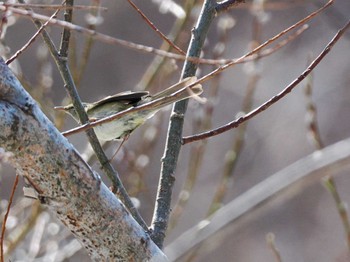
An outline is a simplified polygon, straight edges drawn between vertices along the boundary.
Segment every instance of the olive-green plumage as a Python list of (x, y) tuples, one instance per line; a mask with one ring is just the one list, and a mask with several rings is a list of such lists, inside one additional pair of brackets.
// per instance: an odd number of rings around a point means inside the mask
[[(135, 92), (131, 91), (124, 92), (111, 96), (109, 96), (93, 103), (83, 103), (83, 105), (91, 122), (95, 121), (112, 115), (130, 108), (139, 106), (152, 101), (160, 99), (158, 103), (154, 104), (151, 108), (129, 113), (120, 118), (104, 124), (94, 127), (97, 137), (101, 140), (111, 140), (122, 139), (127, 136), (135, 129), (151, 117), (159, 110), (163, 107), (178, 101), (186, 99), (193, 96), (197, 96), (201, 94), (203, 90), (200, 84), (195, 85), (192, 87), (187, 87), (192, 83), (196, 81), (196, 77), (190, 77), (164, 90), (159, 92), (152, 96), (146, 91), (139, 91)], [(79, 123), (79, 119), (75, 110), (72, 104), (62, 107), (56, 107), (55, 109), (62, 110), (70, 114)]]

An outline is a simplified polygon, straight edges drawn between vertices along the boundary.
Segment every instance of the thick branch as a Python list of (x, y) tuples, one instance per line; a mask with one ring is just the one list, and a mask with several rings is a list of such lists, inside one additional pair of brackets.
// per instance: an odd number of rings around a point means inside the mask
[(83, 160), (71, 144), (59, 132), (46, 117), (35, 102), (24, 89), (1, 58), (0, 63), (0, 144), (5, 150), (13, 153), (12, 162), (18, 174), (26, 178), (38, 194), (40, 202), (53, 211), (56, 215), (71, 231), (88, 251), (94, 261), (113, 261), (117, 260), (128, 261), (131, 257), (137, 261), (162, 261), (166, 259), (164, 255), (127, 211), (121, 203), (107, 187), (102, 183), (98, 174), (94, 173), (91, 169)]
[[(70, 34), (70, 28), (66, 27), (64, 30), (61, 43), (60, 52), (58, 52), (53, 42), (45, 29), (42, 30), (43, 39), (47, 46), (58, 68), (64, 82), (67, 90), (78, 113), (81, 123), (88, 123), (88, 117), (84, 109), (75, 85), (74, 81), (67, 63), (68, 57), (67, 59)], [(109, 162), (92, 128), (86, 132), (90, 143), (100, 162), (103, 170), (110, 179), (113, 185), (113, 191), (118, 194), (118, 196), (142, 227), (146, 230), (148, 230), (147, 226), (137, 209), (134, 206), (123, 185), (118, 173)], [(68, 10), (66, 10), (65, 17), (70, 22), (72, 18), (72, 11), (71, 7), (73, 6), (73, 0), (67, 1)], [(38, 28), (42, 27), (40, 20), (36, 19), (32, 19)], [(23, 3), (25, 2), (22, 0), (18, 0)]]

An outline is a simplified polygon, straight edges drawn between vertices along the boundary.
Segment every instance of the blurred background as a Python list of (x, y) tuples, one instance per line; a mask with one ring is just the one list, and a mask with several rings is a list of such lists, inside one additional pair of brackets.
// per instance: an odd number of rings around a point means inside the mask
[[(310, 140), (310, 117), (315, 111), (310, 109), (310, 104), (317, 110), (316, 121), (323, 147), (348, 138), (350, 134), (350, 90), (350, 32), (347, 32), (313, 72), (312, 77), (304, 81), (282, 100), (241, 127), (204, 141), (190, 143), (182, 147), (177, 169), (173, 200), (173, 214), (165, 245), (169, 244), (183, 233), (232, 200), (266, 178), (318, 149), (320, 145)], [(274, 233), (275, 244), (284, 262), (307, 261), (349, 261), (347, 237), (333, 198), (320, 181), (300, 191), (296, 196), (274, 206), (269, 206), (257, 215), (243, 217), (238, 226), (233, 223), (209, 239), (190, 257), (183, 257), (178, 261), (277, 261), (266, 241), (267, 233)], [(206, 104), (194, 100), (190, 101), (185, 120), (184, 136), (220, 126), (235, 119), (240, 114), (258, 106), (279, 92), (302, 73), (313, 58), (318, 55), (341, 27), (349, 20), (350, 4), (349, 0), (336, 0), (333, 5), (308, 22), (309, 28), (298, 37), (277, 51), (256, 61), (235, 66), (226, 70), (214, 79), (203, 84)], [(83, 101), (91, 102), (122, 91), (146, 89), (152, 93), (165, 88), (179, 80), (183, 62), (157, 57), (120, 46), (103, 43), (73, 31), (70, 49), (70, 65)], [(213, 59), (230, 59), (239, 57), (322, 6), (326, 0), (247, 1), (226, 12), (219, 13), (211, 25), (202, 56)], [(70, 233), (47, 211), (39, 207), (37, 201), (23, 198), (23, 180), (17, 188), (14, 202), (7, 225), (5, 247), (11, 250), (9, 257), (10, 261), (88, 261), (88, 256)], [(134, 132), (113, 161), (131, 195), (139, 204), (139, 209), (147, 223), (151, 223), (170, 110), (169, 106)], [(71, 118), (55, 113), (52, 107), (69, 103), (60, 75), (42, 39), (39, 38), (10, 65), (24, 86), (40, 104), (43, 110), (61, 131), (77, 126)], [(103, 10), (74, 10), (74, 23), (114, 37), (157, 48), (165, 48), (163, 41), (145, 22), (127, 1), (75, 1), (75, 5), (100, 5)], [(133, 1), (155, 25), (181, 48), (186, 49), (201, 8), (203, 1), (137, 0)], [(7, 14), (7, 28), (1, 39), (1, 56), (8, 58), (21, 48), (37, 30), (29, 18)], [(0, 211), (4, 216), (16, 172), (1, 156), (0, 175)], [(99, 164), (93, 161), (84, 133), (69, 137), (70, 141), (101, 175)], [(343, 201), (350, 202), (350, 172), (334, 173), (338, 191)], [(50, 26), (48, 30), (58, 47), (62, 28)], [(199, 65), (198, 76), (202, 76), (218, 66)], [(119, 144), (114, 142), (106, 146), (107, 155), (111, 156)], [(45, 8), (34, 11), (50, 16), (56, 9)], [(32, 1), (29, 3), (60, 4), (60, 1)], [(304, 94), (308, 84), (312, 89), (311, 95)], [(57, 17), (63, 19), (62, 10)], [(102, 178), (109, 185), (108, 178)]]

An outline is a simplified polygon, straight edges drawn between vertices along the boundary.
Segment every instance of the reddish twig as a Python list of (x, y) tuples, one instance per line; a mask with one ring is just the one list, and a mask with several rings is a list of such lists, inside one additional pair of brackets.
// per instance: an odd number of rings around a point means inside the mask
[[(213, 61), (209, 59), (204, 59), (193, 57), (188, 57), (178, 54), (171, 53), (166, 51), (147, 46), (116, 38), (103, 34), (97, 32), (68, 22), (56, 19), (52, 19), (49, 23), (54, 25), (59, 26), (73, 30), (84, 34), (91, 35), (96, 39), (102, 42), (110, 44), (114, 44), (123, 46), (127, 48), (146, 53), (151, 53), (169, 58), (180, 60), (186, 60), (194, 63), (213, 64), (226, 64), (216, 70), (222, 71), (228, 67), (235, 63), (241, 62), (245, 58), (257, 52), (257, 50), (255, 49), (249, 53), (242, 57), (227, 64), (227, 60)], [(312, 18), (328, 7), (335, 1), (331, 0), (322, 7), (305, 18), (301, 20), (292, 26), (288, 28), (269, 40), (259, 47), (258, 46), (259, 50), (263, 48), (267, 45), (284, 35), (288, 32), (301, 25), (305, 23)], [(36, 14), (31, 11), (24, 10), (7, 6), (0, 6), (0, 11), (8, 10), (16, 14), (29, 17), (29, 18), (47, 21), (49, 17), (39, 14)], [(212, 77), (212, 75), (207, 75), (207, 77)]]
[(293, 90), (301, 81), (305, 79), (310, 73), (323, 59), (329, 52), (335, 44), (341, 37), (350, 26), (350, 19), (344, 27), (337, 32), (337, 33), (324, 49), (318, 56), (307, 68), (302, 74), (291, 83), (282, 91), (264, 103), (260, 106), (249, 113), (227, 124), (216, 129), (192, 136), (184, 137), (183, 140), (183, 144), (185, 144), (215, 136), (234, 128), (238, 127), (241, 124), (252, 118), (262, 112), (281, 99)]
[[(268, 45), (284, 35), (290, 31), (303, 24), (318, 14), (333, 3), (333, 0), (330, 0), (328, 3), (305, 18), (276, 35), (265, 42), (251, 51), (239, 58), (235, 60), (220, 67), (199, 79), (195, 82), (188, 86), (191, 87), (199, 83), (202, 83), (212, 78), (216, 75), (220, 73), (230, 67), (236, 64), (241, 63), (244, 61), (250, 61), (257, 58), (252, 58), (248, 57), (255, 54)], [(91, 128), (120, 118), (128, 113), (135, 112), (151, 108), (158, 101), (152, 101), (152, 102), (145, 104), (141, 106), (129, 109), (108, 117), (99, 120), (92, 123), (85, 124), (78, 127), (62, 133), (65, 137), (71, 135), (87, 130)], [(269, 54), (278, 48), (282, 46), (282, 42), (285, 44), (289, 42), (289, 39), (283, 41), (273, 49), (268, 52), (262, 52), (258, 56), (260, 57)], [(305, 30), (308, 27), (306, 26), (300, 29), (302, 31), (296, 33), (295, 37)], [(187, 60), (192, 60), (192, 58), (188, 57)], [(195, 61), (199, 59), (194, 58)]]
[[(294, 39), (307, 29), (309, 27), (306, 25), (300, 29), (293, 35), (277, 44), (275, 47), (264, 51), (260, 54), (255, 57), (247, 57), (254, 54), (264, 47), (266, 42), (247, 54), (237, 59), (233, 62), (217, 69), (206, 75), (202, 77), (202, 78), (191, 84), (187, 87), (192, 87), (197, 84), (208, 80), (214, 77), (215, 75), (220, 73), (229, 67), (234, 65), (248, 61), (252, 61), (258, 57), (259, 58), (269, 55), (285, 45)], [(88, 123), (62, 133), (66, 137), (89, 129), (94, 127), (114, 120), (119, 119), (129, 113), (136, 112), (152, 108), (154, 105), (165, 99), (170, 99), (168, 98), (164, 98), (156, 100), (140, 106), (129, 109), (107, 117), (101, 119), (94, 122)], [(270, 40), (266, 41), (270, 43)]]
[(273, 42), (295, 28), (304, 24), (324, 10), (332, 4), (333, 4), (334, 0), (330, 0), (329, 2), (322, 7), (317, 10), (288, 28), (284, 30), (278, 34), (268, 40), (261, 45), (239, 58), (218, 68), (210, 73), (199, 79), (198, 79), (196, 83), (201, 83), (207, 80), (212, 78), (215, 75), (223, 71), (229, 67), (233, 65), (241, 62), (247, 58), (248, 57), (258, 52), (266, 46)]
[(10, 211), (11, 205), (12, 204), (15, 191), (18, 184), (19, 177), (17, 174), (14, 183), (9, 201), (7, 208), (7, 210), (4, 217), (2, 226), (0, 242), (0, 252), (1, 262), (4, 262), (4, 256), (3, 243), (5, 234), (6, 226), (7, 219)]
[(160, 37), (176, 50), (181, 54), (185, 56), (186, 54), (183, 50), (176, 45), (155, 26), (140, 9), (130, 0), (127, 0), (130, 4), (141, 16), (146, 22), (156, 33), (160, 35)]

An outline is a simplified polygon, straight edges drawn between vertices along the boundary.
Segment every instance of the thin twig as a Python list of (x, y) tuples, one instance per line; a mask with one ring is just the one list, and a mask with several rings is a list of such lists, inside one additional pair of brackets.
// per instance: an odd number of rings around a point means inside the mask
[(307, 68), (302, 74), (286, 87), (285, 86), (284, 90), (267, 101), (260, 106), (249, 113), (227, 124), (216, 129), (202, 133), (197, 135), (185, 137), (183, 139), (183, 144), (185, 144), (215, 136), (234, 128), (238, 127), (241, 124), (254, 117), (260, 113), (264, 111), (277, 102), (293, 90), (301, 81), (305, 79), (310, 73), (323, 59), (329, 52), (349, 27), (350, 25), (350, 20), (342, 29), (340, 29), (331, 41), (327, 45), (324, 49), (319, 55)]
[(300, 26), (316, 16), (327, 8), (332, 4), (333, 4), (334, 0), (329, 0), (329, 2), (322, 7), (312, 13), (306, 17), (300, 20), (299, 21), (288, 28), (280, 32), (280, 33), (269, 39), (261, 45), (249, 52), (244, 55), (243, 56), (220, 67), (210, 73), (199, 79), (198, 79), (196, 83), (201, 83), (213, 77), (217, 74), (225, 70), (235, 64), (239, 63), (243, 61), (248, 57), (258, 52), (266, 46), (275, 41), (290, 31)]
[(137, 11), (146, 22), (156, 33), (160, 35), (160, 37), (172, 47), (176, 50), (181, 54), (185, 56), (186, 54), (183, 50), (176, 45), (155, 26), (140, 9), (130, 0), (127, 0), (132, 7)]
[[(190, 155), (187, 174), (181, 190), (178, 196), (177, 202), (173, 208), (168, 228), (168, 232), (174, 228), (178, 222), (179, 219), (185, 210), (187, 205), (190, 200), (198, 176), (200, 172), (207, 146), (207, 140), (203, 140), (202, 143), (197, 143), (192, 146), (190, 150)], [(228, 41), (229, 31), (235, 23), (220, 23), (220, 19), (226, 20), (231, 18), (224, 17), (218, 19), (217, 24), (218, 39), (212, 52), (213, 59), (220, 59), (225, 53)], [(198, 132), (212, 128), (212, 119), (214, 111), (214, 103), (208, 101), (203, 107), (196, 109), (202, 111), (195, 114), (195, 117), (193, 121), (193, 132)], [(220, 87), (221, 75), (219, 75), (210, 81), (210, 85), (208, 88), (209, 93), (207, 95), (214, 102), (217, 98)], [(225, 24), (225, 26), (221, 26), (220, 24)]]
[[(145, 53), (149, 53), (158, 55), (173, 59), (182, 60), (182, 61), (187, 60), (195, 62), (199, 62), (209, 64), (221, 64), (221, 61), (213, 61), (192, 57), (187, 57), (183, 55), (171, 53), (166, 51), (151, 47), (143, 45), (120, 39), (85, 28), (68, 22), (57, 19), (51, 19), (50, 24), (66, 28), (88, 35), (92, 35), (96, 39), (100, 41), (105, 43), (110, 44), (120, 45), (130, 49)], [(20, 15), (34, 19), (45, 21), (49, 20), (49, 17), (39, 14), (34, 13), (30, 11), (17, 8), (9, 7), (0, 5), (0, 10), (3, 11), (9, 10), (15, 14)]]
[[(169, 58), (180, 60), (184, 60), (195, 63), (210, 64), (226, 64), (218, 69), (218, 71), (223, 71), (225, 68), (230, 66), (235, 63), (241, 62), (245, 57), (250, 56), (256, 52), (255, 50), (248, 54), (244, 57), (242, 57), (237, 60), (233, 60), (228, 64), (226, 59), (224, 60), (215, 61), (208, 59), (204, 59), (196, 57), (188, 56), (188, 57), (178, 54), (170, 53), (166, 51), (143, 45), (134, 43), (120, 39), (116, 38), (103, 34), (97, 32), (68, 22), (55, 19), (51, 19), (50, 24), (71, 29), (84, 34), (91, 35), (96, 39), (102, 42), (110, 44), (114, 44), (123, 46), (130, 49), (146, 53), (151, 53)], [(267, 45), (284, 35), (288, 32), (301, 25), (305, 23), (319, 13), (332, 4), (334, 0), (330, 0), (326, 5), (319, 9), (300, 21), (289, 28), (283, 31), (263, 44), (259, 49), (263, 48)], [(33, 19), (43, 20), (45, 21), (49, 20), (49, 17), (42, 15), (33, 13), (33, 12), (16, 8), (4, 6), (0, 6), (0, 10), (4, 10), (8, 9), (12, 12), (16, 14), (29, 17)]]
[(268, 177), (268, 178), (244, 192), (215, 213), (206, 224), (200, 226), (196, 225), (182, 234), (165, 248), (165, 252), (170, 261), (182, 261), (181, 258), (195, 247), (204, 241), (211, 241), (210, 237), (220, 231), (235, 223), (235, 228), (242, 228), (247, 219), (246, 218), (259, 220), (262, 214), (279, 205), (283, 205), (287, 199), (291, 199), (311, 185), (319, 182), (326, 172), (330, 172), (333, 174), (339, 174), (345, 170), (349, 170), (350, 164), (350, 138), (346, 139), (331, 145), (317, 152), (315, 152), (301, 159), (289, 166)]
[(307, 100), (306, 103), (307, 110), (306, 115), (306, 122), (309, 136), (311, 139), (313, 144), (317, 150), (318, 150), (324, 147), (321, 137), (318, 124), (317, 121), (317, 110), (315, 105), (312, 100), (312, 91), (313, 87), (312, 80), (312, 72), (307, 78), (305, 88), (305, 95)]
[[(92, 146), (98, 157), (104, 171), (111, 181), (113, 185), (113, 192), (118, 194), (119, 198), (125, 205), (133, 216), (144, 229), (144, 230), (148, 230), (147, 226), (143, 219), (133, 204), (117, 173), (108, 161), (108, 159), (105, 155), (101, 147), (98, 142), (96, 135), (95, 135), (97, 143), (91, 143)], [(42, 32), (43, 38), (48, 48), (58, 67), (62, 77), (65, 83), (65, 87), (75, 86), (67, 64), (67, 59), (59, 54), (55, 45), (48, 34), (45, 29)], [(76, 97), (71, 101), (75, 102), (75, 106), (80, 105), (76, 101), (80, 99), (78, 93), (73, 91), (77, 89), (72, 87), (70, 95)], [(80, 102), (81, 109), (80, 116), (84, 116), (84, 113), (86, 118), (80, 120), (88, 122), (88, 118), (85, 111)], [(39, 28), (42, 26), (41, 22), (33, 17), (35, 25)], [(92, 129), (87, 131), (89, 140), (91, 135), (92, 137), (94, 133)], [(63, 54), (67, 52), (60, 45)], [(29, 10), (22, 10), (31, 13), (33, 12)], [(18, 0), (22, 3), (25, 2), (22, 0)], [(71, 29), (68, 26), (67, 29)], [(90, 142), (94, 140), (91, 139)], [(71, 10), (70, 8), (67, 10)]]
[[(298, 8), (299, 5), (305, 5), (305, 0), (294, 0), (290, 1), (285, 1), (281, 2), (273, 1), (265, 1), (264, 5), (264, 9), (270, 11), (272, 10), (275, 11), (283, 10), (289, 8)], [(250, 10), (254, 4), (254, 1), (246, 1), (245, 4), (241, 5), (239, 5), (236, 7), (234, 8), (241, 9), (246, 9)], [(322, 6), (321, 2), (319, 6)]]
[(323, 181), (324, 186), (325, 186), (332, 196), (336, 204), (337, 210), (339, 215), (342, 222), (346, 237), (346, 241), (348, 250), (350, 250), (350, 227), (347, 204), (342, 200), (337, 188), (335, 181), (333, 177), (334, 176), (329, 175), (324, 178)]
[[(306, 119), (308, 127), (308, 132), (312, 139), (312, 141), (316, 148), (316, 150), (320, 150), (324, 148), (324, 144), (321, 138), (319, 127), (317, 120), (317, 112), (316, 105), (313, 103), (312, 98), (313, 85), (312, 80), (312, 74), (308, 75), (308, 80), (305, 86), (305, 95), (307, 99), (307, 115)], [(336, 205), (338, 213), (342, 222), (346, 237), (348, 250), (350, 250), (350, 227), (349, 218), (347, 210), (345, 201), (342, 200), (336, 184), (334, 179), (331, 174), (323, 178), (323, 183), (324, 185), (331, 195)]]
[(3, 243), (5, 234), (6, 226), (7, 219), (10, 211), (12, 202), (13, 202), (14, 194), (16, 190), (17, 184), (18, 186), (19, 177), (17, 174), (16, 176), (13, 187), (11, 193), (9, 201), (5, 215), (3, 220), (1, 233), (0, 244), (0, 254), (1, 262), (4, 262), (4, 256)]
[[(101, 164), (103, 169), (113, 184), (112, 191), (117, 194), (121, 200), (126, 206), (135, 219), (142, 227), (146, 231), (148, 231), (148, 227), (132, 202), (118, 174), (111, 165), (100, 144), (92, 128), (91, 130), (87, 130), (87, 134), (89, 141), (97, 156)], [(70, 30), (69, 28), (65, 28), (62, 37), (60, 52), (58, 57), (56, 57), (62, 76), (65, 82), (65, 86), (72, 100), (72, 101), (82, 123), (88, 123), (89, 119), (83, 106), (71, 75), (67, 63), (67, 55), (69, 42)], [(66, 10), (65, 19), (70, 22), (72, 18), (72, 9)], [(73, 0), (67, 0), (67, 5), (73, 4)]]
[[(136, 112), (153, 108), (157, 104), (158, 104), (162, 101), (169, 99), (170, 97), (162, 98), (133, 108), (128, 109), (110, 116), (106, 117), (90, 123), (88, 123), (64, 132), (61, 134), (67, 137), (68, 136), (79, 133), (108, 122), (119, 119), (126, 115), (130, 113), (134, 113)], [(229, 67), (243, 62), (244, 61), (252, 61), (257, 58), (251, 58), (247, 56), (254, 54), (259, 51), (264, 46), (266, 42), (255, 49), (254, 50), (235, 60), (235, 62), (230, 63), (229, 66), (221, 67), (204, 76), (191, 84), (187, 87), (192, 87), (197, 84), (207, 81), (228, 68)], [(307, 29), (309, 26), (305, 25), (294, 34), (279, 43), (274, 47), (266, 50), (256, 55), (259, 57), (267, 56), (281, 48), (294, 39)]]
[(3, 14), (1, 18), (0, 27), (0, 37), (4, 36), (3, 35), (4, 30), (5, 32), (6, 25), (8, 21), (7, 19), (8, 13), (7, 11), (8, 9), (6, 6), (3, 11)]
[(97, 9), (105, 11), (108, 9), (106, 7), (94, 6), (81, 5), (77, 5), (70, 7), (65, 7), (61, 5), (57, 5), (51, 4), (53, 5), (45, 4), (25, 4), (15, 3), (11, 3), (5, 2), (7, 3), (2, 2), (0, 5), (7, 6), (22, 8), (42, 9), (65, 9), (84, 10)]
[(60, 10), (61, 9), (57, 9), (54, 13), (50, 18), (50, 19), (43, 24), (42, 25), (37, 31), (28, 41), (24, 46), (17, 51), (16, 52), (13, 56), (6, 61), (7, 66), (8, 65), (16, 59), (17, 59), (19, 55), (25, 51), (35, 40), (40, 33), (41, 33), (51, 20), (52, 19), (57, 16), (57, 15)]
[[(165, 57), (159, 56), (155, 56), (145, 72), (137, 85), (138, 89), (142, 90), (146, 90), (156, 79), (156, 75), (160, 75), (163, 77), (165, 69), (166, 61)], [(185, 18), (177, 17), (177, 19), (174, 23), (169, 33), (169, 37), (176, 43), (180, 36), (182, 31), (186, 28), (186, 26), (191, 20), (191, 14), (190, 16), (191, 11), (199, 0), (186, 0), (183, 7), (184, 8)], [(159, 49), (167, 51), (170, 51), (171, 47), (167, 42), (163, 42)], [(169, 75), (169, 73), (166, 74)]]
[[(7, 254), (11, 254), (15, 249), (25, 238), (28, 234), (33, 228), (38, 218), (42, 211), (43, 210), (39, 201), (34, 202), (36, 203), (31, 204), (31, 209), (29, 217), (27, 217), (25, 223), (21, 223), (21, 225), (16, 227), (14, 231), (11, 232), (11, 241), (8, 243), (7, 248), (5, 255)], [(23, 209), (23, 205), (21, 205), (21, 210)]]
[[(223, 200), (226, 195), (229, 188), (232, 187), (232, 179), (234, 171), (240, 155), (243, 149), (246, 135), (247, 123), (245, 123), (238, 127), (232, 139), (231, 146), (225, 156), (223, 172), (218, 185), (208, 209), (207, 217), (211, 216), (215, 212), (223, 205)], [(245, 74), (249, 75), (248, 76), (248, 83), (245, 89), (245, 93), (240, 112), (249, 112), (252, 108), (254, 94), (261, 76), (257, 67), (257, 62), (258, 61), (254, 60), (252, 65), (254, 69)], [(261, 43), (262, 27), (261, 19), (257, 15), (264, 11), (262, 1), (254, 1), (255, 5), (251, 8), (261, 8), (261, 12), (255, 12), (253, 21), (252, 26), (253, 38), (251, 42), (251, 47), (252, 49)]]
[[(78, 86), (79, 86), (82, 79), (83, 73), (84, 73), (87, 66), (90, 55), (94, 41), (94, 38), (91, 36), (87, 36), (83, 47), (82, 50), (81, 58), (79, 62), (79, 66), (76, 67), (76, 73), (74, 77), (75, 82), (77, 87)], [(100, 16), (99, 9), (97, 8), (92, 10), (91, 9), (90, 15), (94, 17), (96, 17)], [(88, 22), (88, 28), (91, 30), (95, 30), (97, 24)], [(95, 3), (97, 7), (101, 4), (99, 0), (94, 0)], [(77, 50), (77, 48), (74, 49)]]
[(246, 1), (244, 0), (223, 0), (225, 1), (218, 2), (215, 9), (216, 9), (217, 14), (218, 13), (222, 12), (227, 11), (232, 8), (236, 6), (241, 3), (243, 3)]
[(64, 132), (62, 132), (62, 135), (66, 136), (66, 137), (80, 132), (85, 131), (94, 127), (97, 126), (119, 119), (132, 113), (135, 113), (140, 111), (144, 111), (151, 110), (162, 104), (164, 104), (168, 101), (172, 101), (176, 97), (180, 97), (183, 90), (194, 86), (195, 85), (191, 84), (171, 95), (157, 99), (154, 100), (136, 107), (131, 108), (109, 116), (108, 117), (102, 118), (93, 122), (87, 123), (80, 126)]
[(274, 256), (276, 262), (282, 262), (282, 259), (279, 251), (276, 246), (275, 239), (275, 235), (272, 233), (268, 233), (266, 236), (266, 241), (268, 246), (272, 252)]

